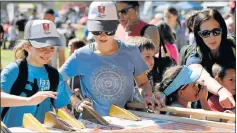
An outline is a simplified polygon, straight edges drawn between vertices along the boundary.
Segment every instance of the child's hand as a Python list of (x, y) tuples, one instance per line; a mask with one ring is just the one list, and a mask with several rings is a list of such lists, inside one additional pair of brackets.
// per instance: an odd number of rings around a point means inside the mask
[[(155, 106), (155, 102), (152, 96), (152, 93), (151, 96), (144, 96), (144, 102), (146, 109), (150, 109), (153, 110), (150, 112), (154, 112)], [(149, 107), (150, 107), (151, 108), (149, 108)]]
[(38, 92), (32, 96), (28, 98), (29, 102), (28, 101), (29, 105), (38, 105), (39, 104), (47, 98), (49, 97), (52, 98), (56, 99), (57, 97), (56, 98), (57, 92), (47, 91), (40, 91)]
[(201, 87), (198, 95), (199, 95), (200, 101), (203, 100), (205, 100), (206, 102), (208, 95), (207, 87), (205, 85), (201, 85), (203, 86)]
[(84, 107), (88, 106), (92, 106), (91, 100), (89, 99), (82, 99), (84, 100), (80, 101), (79, 102), (76, 106), (76, 111), (78, 112), (82, 112)]
[(219, 101), (220, 105), (224, 108), (231, 108), (235, 107), (235, 101), (232, 94), (225, 88), (221, 88), (218, 92), (219, 97)]

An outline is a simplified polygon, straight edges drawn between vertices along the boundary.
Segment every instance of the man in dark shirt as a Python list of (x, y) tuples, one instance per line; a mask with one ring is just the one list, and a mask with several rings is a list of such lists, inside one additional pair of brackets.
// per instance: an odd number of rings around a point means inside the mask
[(24, 33), (24, 28), (26, 24), (27, 20), (25, 16), (22, 14), (20, 14), (19, 19), (18, 17), (18, 21), (17, 19), (15, 26), (16, 25), (19, 32), (19, 39), (23, 39)]

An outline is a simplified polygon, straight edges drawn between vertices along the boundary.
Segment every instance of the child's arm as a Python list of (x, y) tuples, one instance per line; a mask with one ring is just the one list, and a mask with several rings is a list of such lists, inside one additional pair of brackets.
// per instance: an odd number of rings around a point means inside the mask
[(1, 107), (6, 107), (23, 106), (27, 106), (36, 105), (40, 103), (45, 100), (45, 99), (49, 97), (53, 98), (57, 98), (56, 97), (57, 92), (45, 91), (41, 91), (37, 93), (30, 97), (25, 97), (13, 95), (6, 93), (1, 90)]
[(91, 101), (88, 99), (80, 100), (71, 90), (69, 86), (66, 81), (63, 81), (63, 79), (60, 73), (60, 82), (58, 86), (58, 97), (59, 98), (55, 99), (54, 105), (56, 109), (64, 107), (69, 104), (71, 103), (72, 107), (78, 112), (79, 112), (83, 111), (83, 107), (87, 106), (91, 106)]
[(210, 107), (209, 107), (207, 99), (208, 95), (208, 92), (206, 86), (202, 86), (201, 90), (200, 88), (199, 96), (202, 109), (211, 111)]
[(135, 79), (137, 87), (142, 89), (143, 99), (144, 97), (144, 103), (147, 109), (148, 107), (148, 105), (151, 104), (153, 112), (155, 107), (155, 103), (156, 101), (159, 106), (161, 105), (160, 101), (153, 99), (152, 87), (147, 78), (146, 73), (147, 72), (143, 72), (143, 73), (135, 77)]

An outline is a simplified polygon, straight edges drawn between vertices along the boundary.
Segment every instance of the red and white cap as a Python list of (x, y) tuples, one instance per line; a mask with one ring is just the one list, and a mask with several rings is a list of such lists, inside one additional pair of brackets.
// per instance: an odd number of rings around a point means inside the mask
[(61, 44), (58, 33), (56, 27), (54, 23), (48, 20), (30, 20), (32, 21), (28, 21), (25, 27), (24, 34), (24, 39), (29, 41), (35, 48), (40, 48), (50, 46), (60, 46)]
[(118, 18), (118, 14), (117, 9), (115, 3), (111, 2), (103, 2), (95, 1), (90, 4), (88, 15), (87, 26), (87, 27), (89, 31), (115, 31), (117, 28), (118, 22), (119, 24)]

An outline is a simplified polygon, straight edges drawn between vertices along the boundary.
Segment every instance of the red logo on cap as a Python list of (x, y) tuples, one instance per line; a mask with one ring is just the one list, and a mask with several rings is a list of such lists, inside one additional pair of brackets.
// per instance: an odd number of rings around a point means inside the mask
[(50, 34), (49, 27), (50, 29), (49, 23), (43, 23), (42, 26), (43, 26), (44, 34)]
[(98, 17), (104, 17), (105, 16), (104, 12), (105, 14), (105, 6), (98, 6), (98, 11), (99, 13)]

